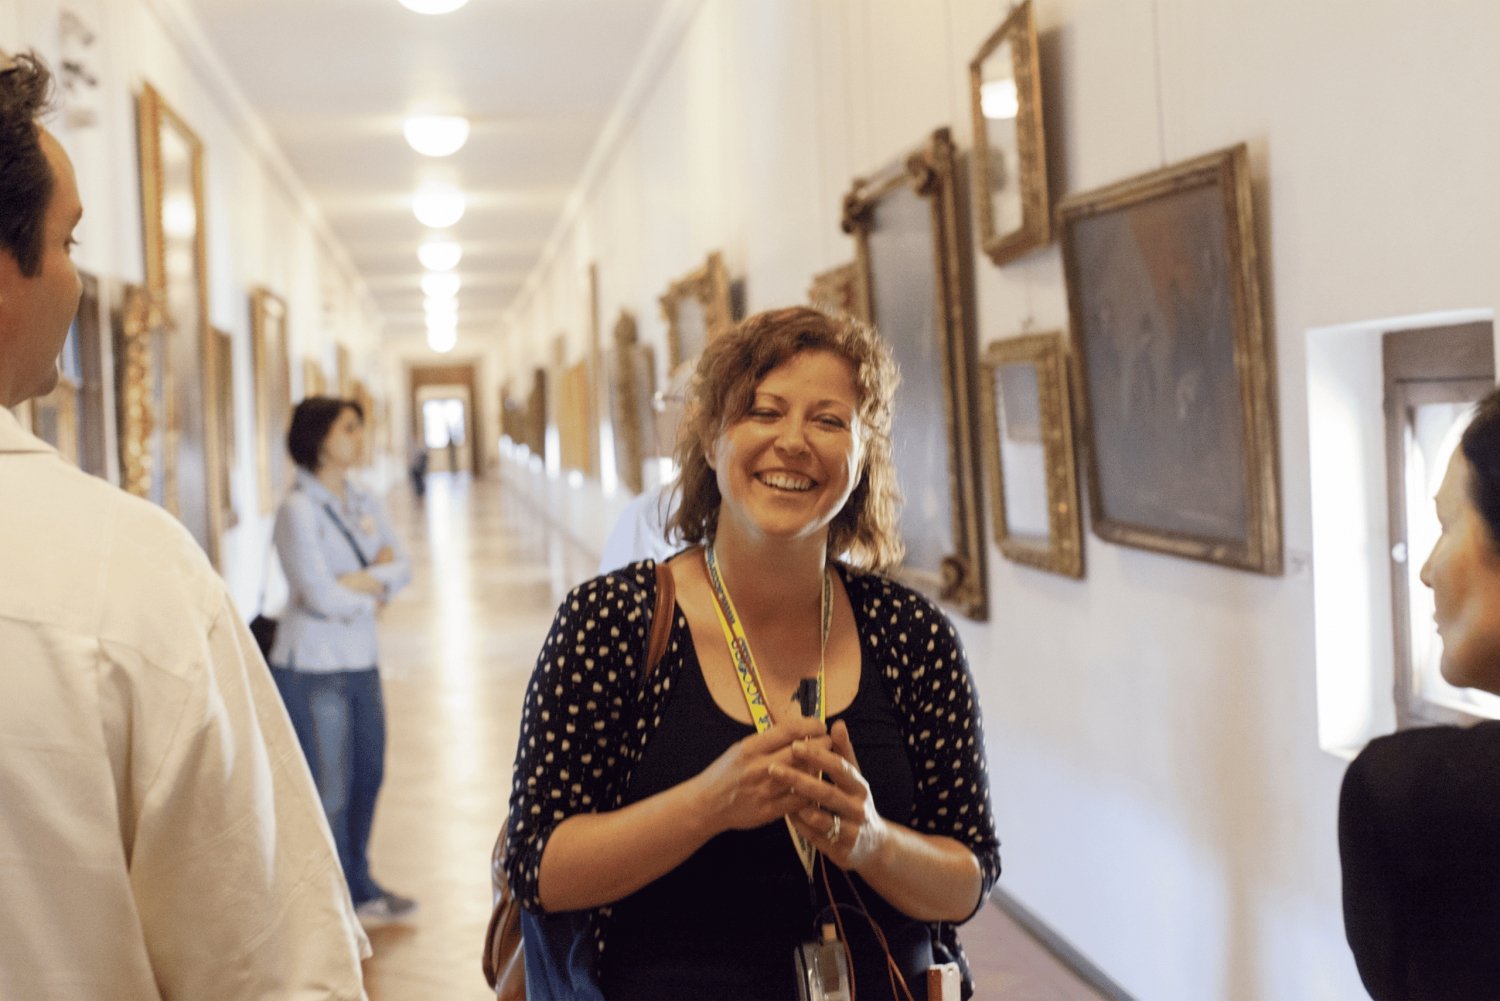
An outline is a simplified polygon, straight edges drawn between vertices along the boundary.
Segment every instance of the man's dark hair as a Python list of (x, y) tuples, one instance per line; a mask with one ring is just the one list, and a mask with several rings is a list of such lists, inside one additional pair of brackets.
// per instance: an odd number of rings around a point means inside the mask
[(12, 254), (23, 276), (32, 277), (39, 273), (45, 215), (54, 189), (53, 172), (43, 152), (36, 120), (51, 106), (52, 76), (45, 64), (33, 53), (25, 53), (11, 58), (0, 52), (0, 249)]
[(347, 409), (353, 410), (363, 423), (364, 417), (363, 408), (354, 400), (330, 397), (316, 396), (304, 399), (295, 407), (287, 436), (287, 446), (293, 460), (299, 467), (315, 473), (319, 465), (319, 455), (323, 443), (342, 412)]
[(1470, 500), (1488, 527), (1492, 541), (1500, 546), (1500, 390), (1490, 392), (1479, 404), (1476, 414), (1461, 437), (1460, 448), (1469, 465), (1469, 486)]

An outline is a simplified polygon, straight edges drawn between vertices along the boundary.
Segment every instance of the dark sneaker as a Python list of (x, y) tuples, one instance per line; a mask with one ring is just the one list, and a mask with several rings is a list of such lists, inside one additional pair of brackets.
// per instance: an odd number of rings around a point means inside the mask
[(368, 929), (411, 920), (419, 909), (416, 901), (388, 891), (381, 896), (356, 906), (356, 915), (362, 926)]

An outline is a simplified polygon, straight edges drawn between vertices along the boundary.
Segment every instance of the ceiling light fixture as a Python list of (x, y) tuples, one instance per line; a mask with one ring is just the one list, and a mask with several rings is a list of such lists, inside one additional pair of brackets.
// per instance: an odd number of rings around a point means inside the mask
[(990, 120), (1012, 120), (1017, 118), (1019, 113), (1019, 98), (1017, 82), (1012, 77), (983, 82), (980, 88), (981, 110), (984, 117)]
[(449, 328), (433, 328), (429, 327), (427, 333), (427, 343), (432, 350), (438, 353), (449, 353), (456, 345), (457, 334), (455, 329)]
[(462, 258), (462, 248), (458, 243), (445, 240), (432, 240), (420, 245), (418, 252), (419, 260), (427, 270), (437, 272), (453, 270)]
[(445, 157), (457, 152), (465, 144), (470, 132), (470, 123), (465, 117), (454, 115), (414, 115), (405, 120), (403, 131), (407, 142), (417, 152), (429, 157)]
[(417, 219), (425, 225), (434, 229), (442, 229), (454, 224), (462, 218), (466, 207), (465, 197), (458, 189), (447, 185), (428, 185), (419, 190), (413, 199), (413, 210)]
[(465, 5), (468, 0), (398, 0), (404, 7), (415, 12), (428, 15), (437, 15), (449, 13)]
[(460, 287), (460, 280), (457, 274), (450, 273), (428, 273), (421, 278), (421, 287), (425, 296), (434, 299), (451, 299), (456, 295)]
[(457, 303), (455, 298), (426, 298), (424, 302), (424, 314), (430, 319), (435, 316), (456, 316), (457, 310)]

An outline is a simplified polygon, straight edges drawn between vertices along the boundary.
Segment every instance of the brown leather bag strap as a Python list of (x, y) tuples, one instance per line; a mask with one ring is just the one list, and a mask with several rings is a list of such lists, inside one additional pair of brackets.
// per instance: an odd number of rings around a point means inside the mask
[(665, 655), (675, 616), (675, 583), (671, 569), (667, 563), (659, 561), (656, 565), (657, 589), (656, 602), (653, 612), (647, 658), (642, 675), (643, 684)]

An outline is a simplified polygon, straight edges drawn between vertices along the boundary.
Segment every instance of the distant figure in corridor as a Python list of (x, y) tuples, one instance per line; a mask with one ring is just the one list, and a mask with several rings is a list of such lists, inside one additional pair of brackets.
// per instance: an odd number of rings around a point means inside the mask
[(352, 911), (312, 782), (259, 651), (221, 581), (190, 534), (164, 511), (80, 471), (23, 428), (8, 408), (49, 393), (58, 381), (57, 358), (79, 304), (81, 285), (70, 255), (82, 210), (71, 160), (56, 139), (35, 121), (48, 102), (51, 74), (35, 56), (0, 54), (0, 999), (346, 999), (364, 998), (359, 958), (370, 950)]
[[(1342, 792), (1339, 822), (1346, 932), (1364, 984), (1376, 1001), (1500, 998), (1500, 722), (1483, 722), (1467, 729), (1445, 726), (1411, 729), (1372, 741), (1347, 770)], [(1435, 499), (1442, 532), (1421, 572), (1421, 580), (1433, 590), (1438, 631), (1443, 641), (1442, 674), (1451, 684), (1500, 694), (1500, 394), (1497, 390), (1483, 400), (1453, 456)]]
[(295, 407), (287, 439), (290, 455), (298, 467), (293, 488), (277, 510), (274, 545), (289, 586), (289, 598), (268, 660), (312, 771), (356, 909), (366, 928), (411, 918), (417, 903), (380, 886), (370, 873), (368, 850), (378, 792), (382, 783), (386, 739), (384, 705), (378, 666), (376, 614), (388, 600), (411, 580), (411, 567), (379, 500), (354, 482), (350, 474), (361, 462), (364, 445), (364, 414), (358, 403), (344, 399), (310, 396)]
[[(668, 528), (691, 547), (668, 562), (677, 596), (671, 636), (662, 661), (643, 677), (649, 626), (657, 595), (656, 563), (648, 559), (593, 579), (567, 596), (538, 658), (525, 699), (511, 801), (506, 874), (521, 906), (530, 998), (752, 999), (797, 997), (794, 951), (819, 940), (824, 922), (842, 929), (861, 1001), (898, 997), (897, 974), (921, 997), (930, 965), (963, 958), (953, 928), (977, 911), (1000, 872), (979, 706), (957, 631), (933, 602), (877, 572), (899, 563), (898, 502), (889, 435), (897, 369), (871, 327), (802, 307), (753, 315), (710, 344), (699, 362), (676, 447), (683, 491)], [(793, 694), (814, 678), (819, 683), (803, 714)]]

